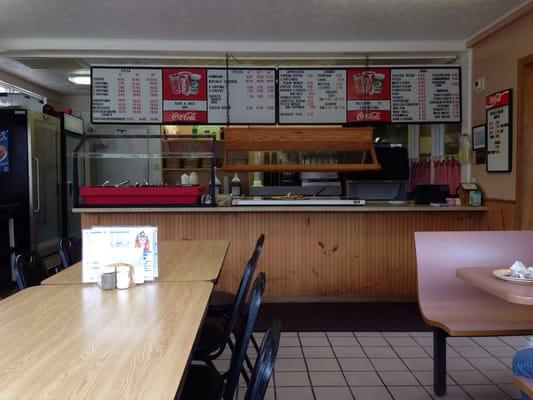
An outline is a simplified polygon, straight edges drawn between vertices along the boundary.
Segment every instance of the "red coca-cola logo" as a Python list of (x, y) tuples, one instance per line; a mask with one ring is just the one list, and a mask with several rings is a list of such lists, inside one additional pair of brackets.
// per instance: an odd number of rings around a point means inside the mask
[(499, 103), (500, 102), (502, 98), (502, 94), (499, 93), (493, 96), (489, 96), (488, 101), (488, 106), (492, 106)]
[(381, 113), (377, 111), (366, 112), (362, 111), (357, 113), (356, 114), (355, 120), (358, 121), (380, 121), (381, 119)]
[(509, 91), (503, 91), (486, 97), (486, 108), (491, 108), (509, 104), (510, 99), (510, 95)]
[(177, 112), (173, 114), (171, 118), (172, 121), (195, 121), (197, 120), (195, 112), (191, 112), (179, 113)]

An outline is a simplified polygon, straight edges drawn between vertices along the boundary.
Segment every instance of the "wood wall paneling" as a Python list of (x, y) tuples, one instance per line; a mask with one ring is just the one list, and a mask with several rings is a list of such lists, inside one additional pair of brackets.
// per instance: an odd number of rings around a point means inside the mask
[(513, 230), (518, 229), (516, 201), (493, 199), (485, 199), (484, 205), (489, 209), (482, 215), (480, 229), (483, 230)]
[(266, 241), (258, 266), (267, 276), (266, 296), (271, 301), (311, 299), (319, 300), (346, 299), (365, 301), (379, 299), (395, 299), (414, 300), (416, 296), (416, 267), (413, 235), (415, 231), (479, 230), (482, 212), (472, 211), (450, 212), (366, 212), (362, 213), (310, 212), (279, 213), (273, 212), (219, 213), (82, 213), (82, 222), (84, 229), (96, 225), (158, 225), (160, 240), (183, 239), (222, 239), (230, 241), (230, 246), (218, 285), (221, 290), (236, 290), (245, 263), (251, 254), (257, 235), (265, 233)]

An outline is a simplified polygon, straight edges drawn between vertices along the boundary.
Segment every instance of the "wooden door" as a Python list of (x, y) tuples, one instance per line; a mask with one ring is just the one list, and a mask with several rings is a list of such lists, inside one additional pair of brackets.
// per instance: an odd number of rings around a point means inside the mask
[(518, 91), (519, 95), (518, 104), (518, 159), (517, 189), (519, 225), (520, 229), (533, 229), (533, 55), (531, 55), (519, 61), (518, 82)]

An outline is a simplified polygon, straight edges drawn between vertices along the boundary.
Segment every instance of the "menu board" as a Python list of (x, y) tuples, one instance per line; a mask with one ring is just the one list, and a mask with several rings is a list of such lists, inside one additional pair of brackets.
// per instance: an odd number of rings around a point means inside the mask
[(161, 107), (162, 101), (161, 86), (161, 70), (157, 68), (92, 68), (91, 84), (92, 82), (91, 99), (92, 123), (158, 123), (162, 121)]
[(507, 172), (511, 171), (512, 139), (511, 125), (512, 112), (511, 108), (512, 100), (512, 91), (509, 89), (486, 97), (486, 104), (487, 138), (486, 142), (487, 146), (487, 152), (486, 167), (488, 172)]
[(430, 68), (426, 69), (414, 68), (391, 69), (391, 102), (392, 106), (391, 119), (392, 123), (441, 122), (461, 122), (461, 114), (460, 68)]
[(374, 66), (346, 68), (254, 68), (160, 67), (148, 68), (92, 67), (92, 123), (161, 124), (332, 124), (359, 123), (452, 123), (461, 121), (461, 72), (459, 67), (399, 67)]
[(279, 69), (278, 76), (278, 111), (280, 124), (340, 123), (346, 122), (346, 69)]
[[(207, 73), (208, 87), (207, 102), (208, 114), (208, 123), (222, 124), (228, 122), (227, 103), (227, 97), (229, 96), (229, 121), (238, 124), (256, 123), (265, 124), (276, 124), (276, 85), (275, 80), (276, 76), (275, 69), (229, 69), (226, 74), (226, 69), (209, 69)], [(226, 78), (228, 78), (229, 94), (226, 89)]]

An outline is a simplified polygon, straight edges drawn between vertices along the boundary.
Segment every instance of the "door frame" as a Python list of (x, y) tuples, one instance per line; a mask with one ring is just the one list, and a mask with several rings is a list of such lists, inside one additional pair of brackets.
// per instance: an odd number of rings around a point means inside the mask
[(527, 68), (533, 68), (533, 54), (530, 55), (518, 60), (517, 89), (517, 134), (516, 175), (516, 195), (517, 205), (516, 214), (517, 218), (516, 223), (518, 229), (520, 229), (522, 225), (522, 205), (528, 202), (522, 197), (526, 195), (524, 194), (522, 189), (521, 182), (522, 177), (525, 172), (522, 163), (526, 156), (523, 152), (524, 134), (525, 101), (526, 97), (524, 84), (526, 77), (525, 78)]

